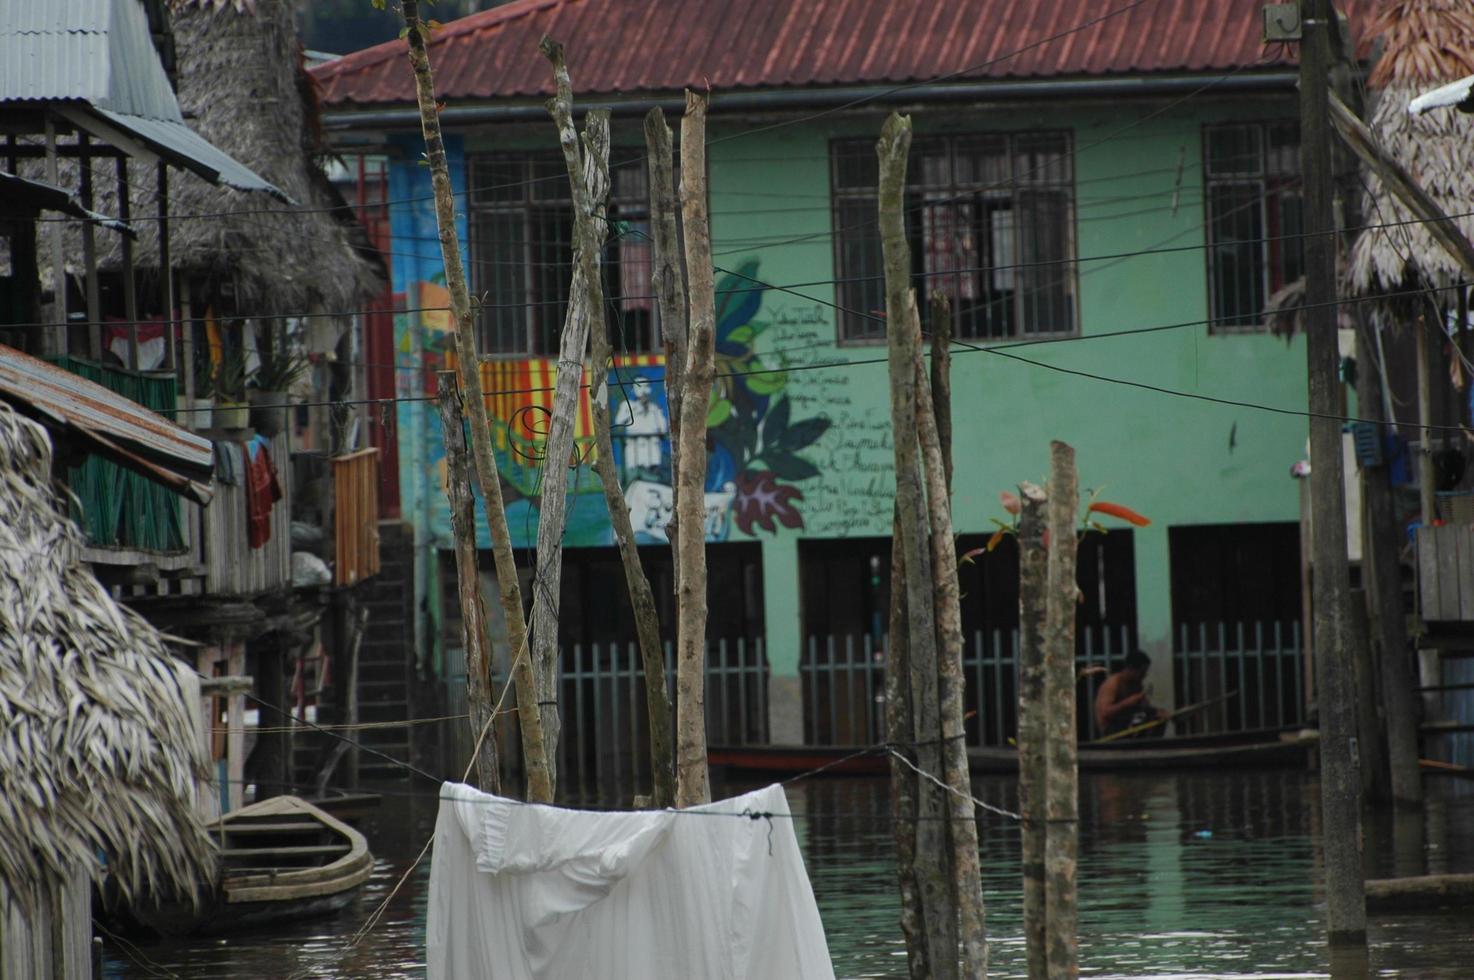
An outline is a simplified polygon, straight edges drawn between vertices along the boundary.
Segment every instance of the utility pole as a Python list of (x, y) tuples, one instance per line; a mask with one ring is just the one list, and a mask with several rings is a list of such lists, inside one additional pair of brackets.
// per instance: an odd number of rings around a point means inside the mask
[(1300, 54), (1300, 135), (1307, 236), (1305, 240), (1307, 355), (1312, 473), (1310, 479), (1313, 633), (1320, 739), (1323, 862), (1327, 897), (1327, 935), (1330, 946), (1366, 945), (1365, 899), (1361, 863), (1361, 798), (1352, 675), (1345, 638), (1349, 593), (1338, 369), (1333, 183), (1328, 89), (1332, 30), (1339, 30), (1331, 0), (1298, 0), (1302, 35)]

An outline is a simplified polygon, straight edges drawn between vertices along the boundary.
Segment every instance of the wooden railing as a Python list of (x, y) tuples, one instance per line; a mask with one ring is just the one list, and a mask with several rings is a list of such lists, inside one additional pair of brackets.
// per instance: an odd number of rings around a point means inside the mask
[(334, 584), (340, 586), (353, 585), (378, 573), (380, 566), (378, 529), (379, 449), (369, 448), (332, 459), (334, 494), (334, 537), (335, 547)]

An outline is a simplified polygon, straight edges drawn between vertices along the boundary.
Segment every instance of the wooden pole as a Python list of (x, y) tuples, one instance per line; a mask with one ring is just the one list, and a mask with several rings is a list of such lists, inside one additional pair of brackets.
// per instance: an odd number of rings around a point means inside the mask
[(979, 845), (965, 738), (964, 706), (965, 682), (959, 582), (947, 476), (950, 470), (950, 426), (945, 449), (940, 436), (938, 418), (944, 415), (950, 421), (950, 387), (944, 384), (945, 403), (941, 413), (936, 410), (921, 344), (921, 331), (912, 292), (910, 308), (910, 329), (915, 333), (914, 350), (917, 431), (922, 452), (922, 470), (929, 518), (939, 676), (940, 716), (944, 777), (948, 787), (948, 835), (951, 845), (951, 875), (958, 918), (965, 977), (984, 977), (987, 973), (987, 938), (979, 861)]
[[(136, 291), (136, 271), (134, 259), (132, 237), (120, 232), (119, 240), (121, 248), (123, 289), (125, 317), (127, 321), (128, 346), (127, 367), (133, 371), (139, 370), (138, 309)], [(131, 189), (128, 179), (128, 157), (121, 155), (116, 158), (116, 170), (119, 219), (125, 223), (131, 220)]]
[(1020, 605), (1018, 720), (1019, 798), (1022, 821), (1023, 921), (1028, 977), (1047, 977), (1045, 846), (1047, 799), (1047, 707), (1045, 699), (1045, 673), (1047, 554), (1044, 545), (1046, 498), (1043, 489), (1029, 482), (1019, 485), (1021, 507), (1019, 523)]
[(460, 399), (453, 372), (444, 371), (437, 374), (437, 397), (446, 452), (446, 490), (450, 505), (450, 515), (462, 622), (471, 744), (482, 744), (475, 761), (480, 788), (488, 792), (499, 792), (500, 782), (493, 737), (480, 738), (493, 709), (488, 621), (475, 540), (476, 515)]
[[(889, 759), (893, 834), (896, 846), (896, 866), (900, 899), (900, 922), (907, 949), (908, 972), (912, 980), (927, 980), (929, 974), (927, 935), (921, 898), (915, 873), (918, 805), (917, 798), (917, 776), (911, 768), (893, 756)], [(916, 727), (912, 709), (904, 553), (900, 547), (894, 547), (892, 556), (885, 684), (886, 739), (893, 746), (906, 746), (914, 740)], [(893, 543), (901, 541), (898, 507), (893, 517)]]
[[(910, 253), (904, 223), (904, 192), (911, 133), (910, 119), (894, 113), (886, 121), (877, 145), (879, 177), (878, 209), (885, 269), (889, 378), (899, 534), (892, 551), (904, 562), (907, 621), (907, 647), (910, 659), (916, 766), (938, 778), (943, 769), (940, 702), (932, 573), (926, 508), (923, 500), (917, 438), (916, 369), (917, 332), (908, 322), (915, 304), (910, 284)], [(958, 924), (946, 846), (945, 818), (950, 812), (935, 784), (918, 780), (915, 875), (922, 902), (930, 976), (946, 980), (958, 976)]]
[(949, 498), (953, 488), (954, 460), (952, 450), (952, 406), (950, 373), (951, 357), (950, 345), (953, 334), (951, 305), (946, 295), (940, 292), (933, 292), (930, 298), (931, 330), (931, 383), (933, 410), (945, 469), (945, 486)]
[[(43, 354), (60, 355), (67, 353), (68, 296), (65, 267), (64, 238), (64, 222), (51, 222), (52, 279), (54, 295), (53, 310), (55, 326), (41, 336), (40, 345)], [(48, 181), (54, 186), (59, 186), (55, 122), (50, 112), (45, 112), (46, 168)]]
[(157, 207), (158, 239), (164, 326), (165, 330), (165, 348), (163, 368), (170, 371), (176, 371), (178, 363), (177, 358), (174, 311), (176, 303), (170, 243), (170, 228), (168, 214), (168, 166), (162, 159), (157, 162)]
[(1304, 36), (1301, 46), (1300, 91), (1301, 152), (1307, 237), (1305, 241), (1307, 358), (1310, 422), (1314, 646), (1320, 731), (1322, 843), (1327, 899), (1327, 932), (1330, 945), (1366, 945), (1366, 921), (1361, 859), (1361, 795), (1357, 763), (1356, 706), (1345, 638), (1349, 582), (1345, 520), (1341, 427), (1336, 406), (1339, 389), (1336, 287), (1328, 83), (1331, 29), (1339, 30), (1330, 0), (1299, 0)]
[[(679, 468), (676, 481), (677, 517), (684, 531), (678, 543), (678, 617), (676, 772), (676, 804), (682, 808), (710, 800), (704, 709), (707, 578), (704, 524), (704, 487), (707, 469), (705, 412), (697, 411), (682, 420), (679, 435)], [(713, 272), (707, 199), (705, 142), (707, 99), (688, 90), (681, 132), (681, 189), (685, 258), (690, 279), (688, 324), (689, 342), (681, 395), (682, 404), (707, 406), (714, 379), (715, 314)]]
[[(532, 607), (531, 648), (537, 681), (549, 767), (556, 776), (560, 722), (558, 706), (559, 644), (558, 632), (562, 562), (562, 541), (566, 525), (567, 490), (569, 469), (578, 465), (573, 448), (574, 427), (583, 380), (583, 360), (589, 337), (591, 312), (603, 307), (602, 283), (599, 279), (599, 248), (604, 236), (593, 228), (593, 206), (573, 114), (572, 86), (561, 45), (544, 35), (539, 48), (552, 67), (556, 95), (546, 103), (557, 129), (571, 187), (574, 262), (568, 303), (560, 343), (552, 409), (544, 449)], [(608, 144), (608, 112), (591, 112), (586, 122), (585, 139)]]
[[(607, 315), (598, 278), (592, 280), (601, 294), (598, 303), (589, 302), (589, 373), (591, 380), (591, 411), (596, 440), (594, 466), (601, 483), (625, 577), (641, 655), (645, 685), (652, 780), (652, 801), (654, 808), (667, 808), (674, 804), (675, 794), (672, 724), (658, 614), (652, 589), (640, 561), (633, 527), (614, 461), (608, 375), (613, 368), (613, 353), (609, 337)], [(603, 112), (602, 138), (587, 141), (585, 165), (596, 220), (590, 223), (590, 231), (597, 236), (596, 246), (602, 246), (606, 228), (605, 205), (609, 188), (608, 159), (608, 114)], [(599, 248), (592, 251), (597, 260)]]
[(1078, 587), (1076, 578), (1078, 485), (1073, 448), (1061, 441), (1051, 442), (1051, 471), (1047, 500), (1048, 537), (1045, 639), (1045, 691), (1047, 750), (1047, 820), (1045, 857), (1048, 976), (1054, 980), (1078, 977), (1076, 876), (1078, 839), (1078, 796), (1076, 738), (1075, 627)]
[[(101, 361), (101, 307), (99, 274), (97, 265), (96, 228), (92, 221), (85, 219), (82, 223), (82, 245), (86, 279), (85, 284), (88, 327), (88, 356), (95, 361)], [(91, 167), (90, 136), (84, 132), (78, 132), (80, 191), (82, 207), (90, 212), (94, 210), (93, 176)]]
[[(672, 476), (679, 473), (682, 390), (688, 346), (685, 283), (681, 262), (681, 246), (678, 230), (678, 206), (673, 174), (673, 154), (670, 130), (661, 109), (657, 106), (646, 115), (644, 123), (649, 178), (652, 257), (652, 283), (657, 301), (660, 328), (665, 355), (665, 374)], [(679, 489), (673, 477), (673, 514), (665, 529), (673, 557), (679, 553)], [(679, 564), (677, 560), (673, 565), (673, 587), (679, 595)]]
[(1427, 335), (1430, 328), (1421, 313), (1414, 323), (1418, 416), (1420, 439), (1418, 463), (1421, 520), (1424, 525), (1430, 525), (1437, 519), (1436, 500), (1436, 480), (1432, 457), (1433, 449), (1433, 440), (1431, 398), (1431, 350)]
[[(1394, 803), (1418, 805), (1423, 801), (1423, 785), (1418, 761), (1417, 716), (1402, 595), (1402, 574), (1399, 556), (1402, 534), (1395, 512), (1389, 468), (1386, 464), (1362, 467), (1361, 475), (1365, 528), (1363, 536), (1363, 566), (1374, 656), (1382, 690), (1381, 702), (1386, 737), (1391, 793)], [(1381, 377), (1377, 360), (1369, 356), (1376, 343), (1367, 339), (1374, 326), (1364, 322), (1360, 334), (1362, 339), (1357, 376), (1358, 408), (1362, 417), (1375, 422), (1386, 421)], [(1377, 440), (1383, 440), (1387, 431), (1378, 425)]]
[(455, 328), (457, 359), (461, 385), (469, 404), (472, 456), (485, 503), (501, 603), (507, 625), (529, 801), (552, 802), (552, 774), (544, 741), (535, 675), (527, 647), (527, 632), (519, 583), (490, 434), (468, 291), (455, 225), (455, 203), (435, 99), (433, 79), (418, 11), (418, 0), (402, 0), (401, 9), (406, 25), (409, 57), (416, 81), (416, 91), (435, 199), (439, 239)]

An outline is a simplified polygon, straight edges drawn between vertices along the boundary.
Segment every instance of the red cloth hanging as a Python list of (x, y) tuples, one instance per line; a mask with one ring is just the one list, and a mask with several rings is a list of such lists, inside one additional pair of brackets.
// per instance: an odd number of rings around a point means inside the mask
[(245, 447), (246, 495), (248, 542), (250, 549), (261, 548), (271, 538), (272, 530), (271, 512), (273, 504), (282, 499), (282, 493), (270, 455), (263, 439), (259, 437)]

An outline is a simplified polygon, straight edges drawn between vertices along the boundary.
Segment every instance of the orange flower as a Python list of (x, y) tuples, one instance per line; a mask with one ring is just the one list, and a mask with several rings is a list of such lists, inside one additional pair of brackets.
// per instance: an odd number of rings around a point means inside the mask
[(1005, 536), (1006, 532), (1004, 529), (1000, 528), (991, 536), (987, 543), (986, 548), (988, 552), (992, 551), (1001, 543)]
[(1095, 512), (1118, 518), (1138, 527), (1144, 527), (1151, 523), (1149, 519), (1122, 505), (1101, 501), (1093, 501), (1088, 508), (1088, 512)]

